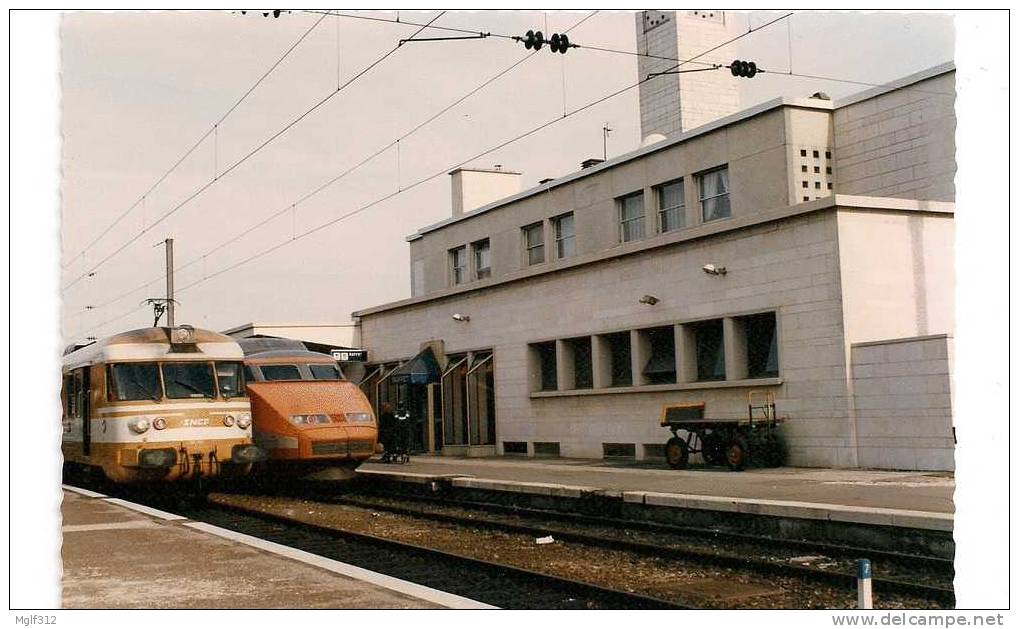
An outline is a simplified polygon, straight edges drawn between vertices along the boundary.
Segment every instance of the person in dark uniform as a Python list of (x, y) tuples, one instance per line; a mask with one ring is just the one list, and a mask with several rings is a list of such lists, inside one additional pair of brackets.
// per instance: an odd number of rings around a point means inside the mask
[(385, 448), (381, 460), (382, 463), (388, 463), (393, 462), (396, 456), (396, 419), (393, 410), (393, 406), (388, 402), (383, 402), (381, 406), (379, 417), (379, 438)]
[(395, 422), (394, 429), (396, 446), (394, 450), (395, 458), (397, 462), (405, 463), (409, 461), (409, 453), (411, 433), (412, 427), (409, 413), (404, 404), (400, 402), (395, 417)]

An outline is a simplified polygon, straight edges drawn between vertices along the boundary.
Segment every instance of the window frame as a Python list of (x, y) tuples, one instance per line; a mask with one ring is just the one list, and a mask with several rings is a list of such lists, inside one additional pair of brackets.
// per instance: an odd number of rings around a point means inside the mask
[[(449, 249), (450, 271), (450, 282), (453, 287), (467, 282), (467, 248), (465, 244), (460, 246)], [(462, 266), (457, 266), (457, 258), (459, 253), (463, 254)]]
[[(299, 364), (295, 363), (281, 363), (277, 364), (268, 364), (258, 365), (262, 376), (262, 381), (267, 382), (289, 382), (300, 381), (305, 379), (301, 372)], [(284, 367), (291, 367), (297, 372), (297, 378), (270, 378), (266, 373), (266, 368), (282, 368)]]
[[(492, 267), (491, 242), (489, 238), (485, 238), (471, 243), (471, 255), (473, 267), (472, 271), (472, 275), (475, 280), (481, 280), (490, 278), (492, 274)], [(487, 251), (488, 259), (488, 265), (484, 267), (479, 266), (478, 255), (482, 250)], [(481, 274), (485, 271), (484, 275)]]
[[(551, 219), (552, 224), (556, 259), (564, 259), (573, 257), (577, 254), (576, 245), (576, 218), (574, 212), (570, 211), (559, 215)], [(572, 226), (571, 235), (562, 238), (561, 231), (562, 220), (569, 218)], [(568, 240), (572, 246), (572, 251), (567, 254), (563, 253), (562, 246)]]
[[(657, 233), (662, 234), (686, 228), (686, 201), (685, 197), (686, 193), (685, 179), (681, 177), (673, 180), (664, 182), (654, 187), (657, 205), (657, 210), (656, 214), (657, 218)], [(666, 187), (680, 185), (681, 186), (680, 205), (668, 207), (664, 207), (664, 192)], [(666, 213), (676, 211), (677, 221), (677, 226), (667, 230), (664, 227), (665, 223), (663, 219)]]
[[(712, 222), (732, 217), (731, 198), (731, 185), (728, 175), (729, 168), (727, 163), (719, 166), (702, 171), (694, 175), (697, 181), (698, 195), (702, 223)], [(726, 171), (726, 189), (724, 193), (718, 194), (711, 196), (705, 196), (704, 191), (704, 185), (705, 177), (722, 171)], [(708, 219), (705, 213), (705, 201), (726, 197), (728, 206), (727, 215)]]
[[(618, 237), (620, 244), (639, 241), (645, 239), (647, 235), (646, 228), (646, 209), (644, 201), (644, 190), (639, 190), (616, 198), (617, 206), (617, 219), (619, 227)], [(629, 219), (625, 218), (626, 202), (631, 199), (640, 198), (640, 215)], [(628, 239), (625, 238), (627, 224), (639, 222), (640, 228), (639, 236)]]
[[(527, 266), (533, 266), (545, 263), (547, 260), (545, 253), (545, 244), (544, 221), (539, 221), (521, 227), (521, 232), (523, 237), (524, 253), (524, 260)], [(532, 244), (529, 237), (531, 233), (536, 233), (541, 235), (541, 241), (539, 244)], [(537, 250), (541, 249), (541, 259), (537, 261), (532, 261), (531, 254), (532, 250)]]

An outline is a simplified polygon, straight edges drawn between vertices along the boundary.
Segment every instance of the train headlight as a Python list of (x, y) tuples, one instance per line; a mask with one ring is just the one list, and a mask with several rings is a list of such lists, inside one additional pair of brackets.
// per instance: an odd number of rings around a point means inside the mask
[(152, 427), (157, 430), (161, 430), (165, 429), (167, 424), (165, 418), (161, 417), (156, 417), (152, 423)]
[(294, 415), (290, 417), (291, 423), (297, 426), (316, 425), (329, 424), (330, 420), (329, 416), (325, 414), (304, 414), (300, 415)]
[(141, 434), (147, 431), (150, 426), (150, 421), (146, 418), (140, 418), (133, 420), (128, 423), (130, 429), (136, 433)]
[(224, 425), (228, 427), (230, 427), (234, 425), (235, 421), (233, 416), (231, 415), (225, 415), (222, 420)]
[(238, 416), (237, 421), (237, 426), (242, 429), (247, 429), (251, 424), (251, 418), (250, 414), (245, 413)]
[(372, 422), (372, 417), (370, 413), (366, 412), (349, 412), (345, 413), (346, 421), (354, 423), (368, 423)]

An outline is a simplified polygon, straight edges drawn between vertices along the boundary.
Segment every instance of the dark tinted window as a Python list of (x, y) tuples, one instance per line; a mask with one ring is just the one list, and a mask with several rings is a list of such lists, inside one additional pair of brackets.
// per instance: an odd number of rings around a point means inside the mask
[(167, 397), (172, 399), (193, 398), (216, 398), (212, 366), (208, 363), (189, 362), (191, 363), (166, 363), (162, 364), (163, 379)]
[(114, 401), (145, 400), (158, 400), (162, 397), (158, 371), (156, 363), (126, 363), (112, 365), (110, 369), (112, 380), (110, 384), (110, 398)]
[(220, 395), (225, 398), (229, 398), (243, 396), (245, 392), (244, 387), (244, 379), (241, 375), (242, 371), (241, 363), (237, 362), (216, 362), (216, 373), (219, 385)]
[(253, 382), (257, 380), (254, 373), (253, 369), (248, 365), (244, 365), (244, 372), (245, 382)]
[(302, 380), (299, 371), (296, 365), (262, 365), (260, 369), (265, 380), (269, 381), (288, 380)]
[(337, 366), (332, 364), (314, 364), (309, 366), (309, 368), (313, 378), (317, 380), (336, 380), (343, 379)]
[(725, 364), (723, 338), (723, 326), (721, 320), (714, 320), (694, 324), (697, 362), (697, 379), (702, 381), (707, 380), (725, 380)]
[(766, 313), (759, 315), (747, 316), (742, 319), (746, 336), (746, 340), (748, 375), (750, 378), (773, 377), (778, 376), (778, 357), (775, 313)]

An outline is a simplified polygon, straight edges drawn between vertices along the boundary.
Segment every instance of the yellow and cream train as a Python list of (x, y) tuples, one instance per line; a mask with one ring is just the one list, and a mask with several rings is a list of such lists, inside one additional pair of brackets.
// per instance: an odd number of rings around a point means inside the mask
[(64, 353), (62, 371), (62, 449), (65, 463), (102, 469), (106, 477), (117, 483), (188, 480), (247, 473), (253, 463), (264, 458), (264, 452), (253, 443), (251, 410), (245, 389), (242, 350), (233, 338), (211, 331), (184, 326), (147, 328), (121, 333), (82, 347), (71, 347)]

